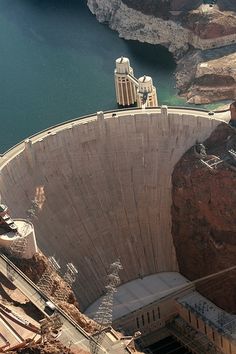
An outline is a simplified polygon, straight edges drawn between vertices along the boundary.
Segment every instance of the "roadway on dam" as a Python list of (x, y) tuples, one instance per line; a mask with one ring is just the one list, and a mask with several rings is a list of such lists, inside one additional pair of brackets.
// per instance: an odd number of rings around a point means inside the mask
[[(40, 132), (35, 134), (21, 142), (12, 147), (4, 153), (0, 155), (0, 168), (4, 167), (4, 162), (9, 160), (15, 156), (20, 152), (24, 150), (27, 139), (30, 139), (32, 143), (44, 138), (49, 134), (55, 134), (60, 131), (66, 129), (71, 129), (74, 124), (85, 124), (91, 121), (97, 120), (97, 114), (91, 114), (83, 117), (75, 118), (53, 126), (46, 129)], [(198, 114), (202, 117), (208, 117), (226, 122), (230, 121), (230, 114), (229, 110), (220, 111), (218, 112), (216, 111), (213, 116), (209, 116), (209, 111), (202, 109), (198, 109), (182, 107), (173, 107), (163, 106), (168, 108), (168, 114), (180, 114), (178, 115), (186, 114), (191, 114), (198, 115)], [(147, 109), (137, 108), (123, 109), (107, 111), (103, 112), (104, 114), (104, 119), (114, 117), (119, 118), (117, 117), (127, 116), (127, 112), (132, 115), (145, 113), (149, 112), (153, 114), (157, 113), (161, 113), (161, 106), (156, 108), (151, 108)]]

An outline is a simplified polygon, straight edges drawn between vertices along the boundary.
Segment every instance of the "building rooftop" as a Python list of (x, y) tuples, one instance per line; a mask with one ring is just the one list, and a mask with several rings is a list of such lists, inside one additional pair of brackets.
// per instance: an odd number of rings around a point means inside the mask
[(194, 313), (199, 317), (202, 318), (205, 323), (209, 324), (209, 326), (213, 327), (220, 333), (230, 337), (231, 338), (236, 339), (236, 315), (232, 315), (221, 309), (211, 302), (211, 301), (204, 297), (196, 291), (194, 291), (176, 300), (182, 305)]
[(25, 236), (31, 232), (33, 228), (32, 224), (26, 220), (20, 219), (22, 220), (17, 219), (19, 220), (14, 220), (14, 222), (17, 228), (17, 233), (14, 231), (9, 231), (9, 232), (0, 227), (0, 243), (1, 241), (2, 240), (13, 240), (19, 237), (19, 234), (24, 237)]
[(3, 204), (0, 204), (0, 213), (3, 212), (5, 212), (7, 210), (7, 206)]
[[(113, 317), (113, 321), (128, 314), (149, 304), (153, 302), (161, 299), (172, 292), (180, 289), (183, 285), (191, 283), (183, 276), (177, 272), (163, 272), (161, 273), (155, 274), (147, 276), (142, 279), (137, 279), (121, 285), (117, 289), (117, 291), (114, 295)], [(98, 309), (103, 297), (101, 297), (86, 309), (85, 314), (92, 318), (93, 318)]]

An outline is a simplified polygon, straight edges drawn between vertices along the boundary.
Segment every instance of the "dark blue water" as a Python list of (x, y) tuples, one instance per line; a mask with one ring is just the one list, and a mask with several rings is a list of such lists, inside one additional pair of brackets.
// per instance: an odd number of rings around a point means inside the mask
[(132, 41), (125, 41), (119, 38), (117, 33), (111, 30), (106, 26), (98, 23), (88, 9), (84, 0), (0, 0), (0, 46), (1, 50), (0, 61), (0, 153), (26, 137), (47, 127), (65, 120), (100, 110), (116, 108), (113, 78), (114, 60), (121, 55), (128, 56), (134, 69), (137, 77), (147, 73), (152, 76), (157, 87), (160, 103), (176, 104), (182, 102), (176, 96), (174, 75), (175, 65), (173, 58), (165, 49), (159, 46), (151, 46)]

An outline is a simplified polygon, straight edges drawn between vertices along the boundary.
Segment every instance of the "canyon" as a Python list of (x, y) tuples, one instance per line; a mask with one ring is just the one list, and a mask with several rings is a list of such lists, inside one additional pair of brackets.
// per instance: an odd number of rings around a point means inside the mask
[[(222, 162), (214, 169), (207, 168), (196, 155), (193, 146), (182, 157), (175, 167), (172, 177), (173, 184), (172, 195), (173, 199), (172, 210), (172, 231), (180, 272), (192, 280), (214, 273), (234, 265), (236, 250), (235, 238), (236, 234), (235, 219), (236, 195), (234, 185), (236, 173), (234, 160), (232, 165)], [(235, 299), (236, 293), (236, 288), (235, 284), (236, 272), (232, 271), (215, 279), (201, 283), (199, 290), (219, 306), (231, 313), (236, 313)], [(223, 124), (218, 126), (208, 139), (203, 143), (209, 157), (220, 156), (224, 159), (229, 149), (236, 147), (236, 132), (234, 128)]]
[(228, 2), (218, 1), (216, 5), (202, 4), (198, 1), (191, 2), (191, 7), (187, 1), (178, 1), (156, 2), (150, 0), (145, 2), (128, 0), (88, 0), (87, 4), (92, 13), (96, 15), (98, 21), (108, 24), (110, 28), (118, 32), (119, 36), (127, 40), (136, 40), (156, 45), (160, 44), (168, 48), (173, 54), (177, 62), (176, 75), (177, 79), (176, 84), (181, 96), (185, 97), (190, 103), (201, 104), (209, 103), (227, 99), (234, 99), (236, 92), (236, 83), (235, 79), (236, 67), (235, 53), (236, 33), (236, 6), (234, 2), (229, 0)]

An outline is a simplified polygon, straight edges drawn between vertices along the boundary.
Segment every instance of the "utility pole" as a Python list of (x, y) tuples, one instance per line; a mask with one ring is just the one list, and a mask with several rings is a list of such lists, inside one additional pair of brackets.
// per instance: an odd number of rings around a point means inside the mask
[(45, 270), (37, 284), (38, 287), (46, 294), (50, 296), (53, 285), (53, 280), (55, 272), (57, 273), (60, 269), (60, 266), (54, 257), (49, 257), (47, 266)]
[(57, 288), (53, 296), (59, 301), (67, 301), (69, 293), (72, 288), (73, 283), (76, 281), (76, 276), (77, 278), (78, 271), (75, 266), (71, 263), (69, 263), (66, 265), (67, 269), (66, 272), (63, 277), (63, 278), (66, 283), (66, 288)]
[(106, 292), (96, 313), (94, 319), (100, 326), (99, 330), (91, 337), (91, 352), (94, 354), (98, 353), (104, 337), (105, 333), (103, 329), (112, 325), (112, 317), (114, 297), (115, 292), (117, 291), (117, 287), (120, 283), (119, 271), (123, 269), (119, 259), (110, 265), (110, 272), (107, 277), (107, 285), (105, 286)]

